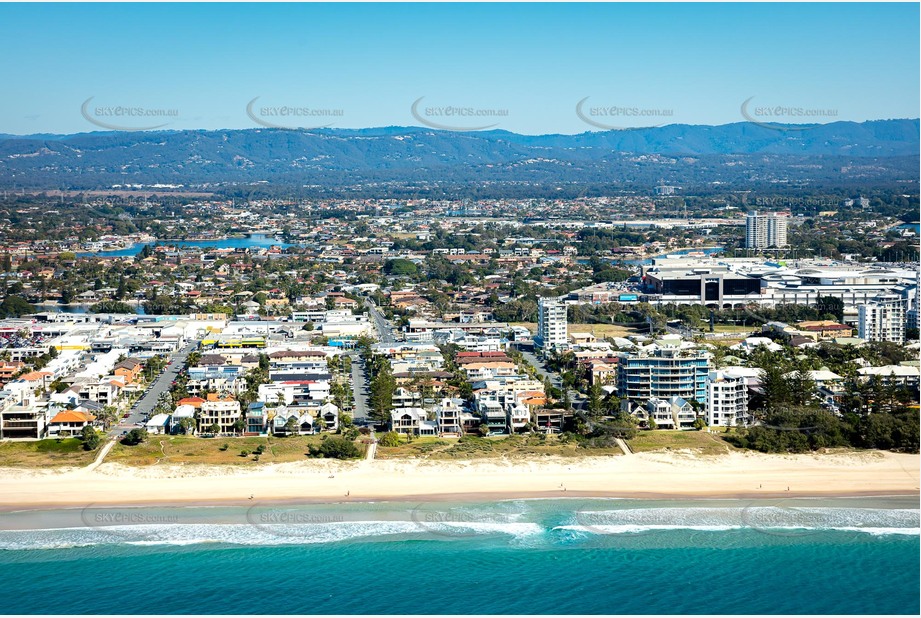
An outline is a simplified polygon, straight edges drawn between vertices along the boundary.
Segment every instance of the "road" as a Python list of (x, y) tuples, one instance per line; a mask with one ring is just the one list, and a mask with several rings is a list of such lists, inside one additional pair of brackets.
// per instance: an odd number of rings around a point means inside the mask
[(161, 394), (168, 391), (179, 372), (184, 369), (188, 355), (198, 347), (200, 341), (192, 340), (183, 349), (168, 356), (169, 363), (166, 367), (132, 408), (128, 417), (120, 420), (118, 424), (109, 430), (109, 436), (116, 436), (127, 430), (136, 428), (138, 423), (147, 419), (156, 406)]
[(394, 335), (393, 329), (376, 306), (370, 299), (366, 299), (365, 304), (378, 332), (379, 337), (381, 342), (387, 344), (396, 342), (396, 338)]
[(354, 400), (354, 407), (352, 412), (353, 420), (356, 424), (360, 425), (370, 422), (368, 400), (368, 394), (369, 382), (365, 365), (361, 357), (358, 353), (353, 353), (349, 355), (351, 362), (351, 375)]
[[(541, 379), (549, 379), (551, 386), (558, 389), (562, 389), (562, 380), (559, 374), (549, 369), (544, 362), (533, 353), (520, 347), (516, 347), (526, 361), (532, 365), (536, 370)], [(584, 396), (578, 391), (573, 389), (569, 389), (569, 395), (573, 408), (580, 408), (584, 403)]]

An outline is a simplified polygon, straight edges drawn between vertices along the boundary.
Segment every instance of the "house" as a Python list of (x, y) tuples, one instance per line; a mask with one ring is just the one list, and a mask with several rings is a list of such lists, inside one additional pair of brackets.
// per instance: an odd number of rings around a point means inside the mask
[(397, 409), (404, 408), (413, 408), (422, 406), (422, 395), (419, 393), (402, 387), (398, 387), (394, 391), (392, 398), (393, 407)]
[(89, 381), (81, 380), (75, 383), (68, 390), (76, 393), (80, 399), (89, 400), (104, 405), (114, 405), (121, 393), (124, 384), (118, 380), (110, 379), (105, 379), (96, 381)]
[(191, 419), (192, 425), (188, 428), (189, 433), (195, 433), (195, 427), (194, 420), (195, 418), (196, 408), (187, 404), (183, 404), (176, 407), (171, 417), (170, 433), (173, 434), (181, 433), (183, 431), (182, 426), (182, 421), (185, 419)]
[(45, 391), (53, 380), (53, 374), (46, 371), (34, 371), (23, 374), (16, 380), (25, 383), (30, 390), (36, 391), (38, 390)]
[(589, 333), (581, 332), (570, 332), (569, 337), (572, 344), (577, 345), (581, 345), (596, 342), (596, 338), (593, 334)]
[(143, 369), (143, 365), (138, 359), (132, 358), (128, 358), (115, 365), (113, 372), (115, 376), (124, 378), (124, 383), (133, 383), (137, 381), (141, 374)]
[[(408, 408), (396, 409), (391, 411), (391, 430), (398, 433), (403, 434), (421, 435), (420, 431), (423, 427), (423, 422), (427, 420), (425, 411), (421, 408)], [(434, 430), (437, 434), (437, 425)]]
[(249, 403), (245, 417), (246, 425), (245, 432), (250, 435), (261, 434), (265, 433), (267, 426), (267, 417), (266, 415), (265, 402), (258, 402)]
[(25, 363), (21, 362), (0, 362), (0, 384), (4, 384), (13, 379), (14, 376), (25, 367)]
[(171, 421), (171, 414), (160, 413), (162, 414), (157, 414), (150, 418), (145, 425), (147, 432), (154, 435), (164, 435), (170, 433)]
[(667, 399), (652, 398), (647, 401), (647, 423), (650, 418), (654, 420), (657, 427), (663, 429), (692, 429), (697, 416), (695, 411), (690, 402), (681, 397), (673, 396)]
[(825, 339), (833, 339), (837, 337), (851, 337), (854, 331), (853, 327), (830, 320), (820, 320), (816, 321), (806, 321), (798, 323), (797, 327), (800, 331), (812, 334), (816, 340)]
[(326, 403), (319, 408), (318, 418), (322, 418), (323, 422), (323, 431), (336, 432), (339, 428), (339, 421), (340, 411), (338, 407), (331, 403)]
[(918, 387), (921, 376), (921, 368), (916, 365), (887, 365), (878, 367), (867, 367), (858, 369), (858, 373), (864, 380), (869, 379), (874, 376), (878, 376), (885, 384), (896, 384), (908, 386)]
[(439, 436), (446, 437), (460, 437), (463, 433), (461, 422), (461, 414), (463, 410), (461, 404), (462, 400), (445, 398), (434, 408), (437, 424), (437, 432)]
[(316, 432), (316, 426), (315, 417), (304, 409), (295, 407), (290, 408), (283, 406), (276, 410), (272, 423), (273, 435), (308, 435)]
[(49, 437), (72, 436), (80, 434), (84, 427), (91, 424), (95, 421), (95, 417), (87, 413), (74, 410), (65, 410), (56, 414), (51, 420), (49, 424), (48, 433)]
[(536, 428), (537, 431), (550, 434), (555, 433), (561, 433), (564, 423), (564, 411), (560, 409), (546, 409), (542, 408), (535, 411), (534, 415)]
[(39, 404), (30, 397), (20, 400), (9, 391), (0, 391), (0, 439), (7, 438), (30, 438), (37, 439), (44, 436), (48, 421), (48, 406)]
[(201, 408), (202, 403), (204, 403), (205, 399), (198, 397), (185, 397), (187, 398), (180, 399), (177, 405), (182, 406), (189, 406), (196, 410)]

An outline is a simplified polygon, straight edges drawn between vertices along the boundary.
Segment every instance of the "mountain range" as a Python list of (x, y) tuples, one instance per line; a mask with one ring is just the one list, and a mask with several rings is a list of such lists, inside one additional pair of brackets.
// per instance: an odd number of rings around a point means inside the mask
[(97, 189), (120, 185), (172, 184), (187, 187), (221, 187), (259, 183), (326, 190), (405, 187), (424, 190), (474, 186), (543, 188), (574, 185), (608, 187), (622, 191), (645, 190), (656, 184), (677, 185), (703, 192), (714, 187), (748, 188), (788, 185), (826, 187), (918, 185), (919, 119), (829, 123), (807, 128), (737, 123), (717, 126), (685, 125), (564, 135), (523, 135), (504, 131), (454, 132), (415, 127), (299, 130), (272, 129), (99, 132), (65, 135), (0, 136), (0, 186), (6, 188)]

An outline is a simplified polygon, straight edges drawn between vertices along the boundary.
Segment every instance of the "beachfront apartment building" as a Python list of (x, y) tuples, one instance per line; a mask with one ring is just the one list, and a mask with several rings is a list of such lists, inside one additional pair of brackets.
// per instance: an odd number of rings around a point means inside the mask
[(673, 347), (662, 347), (652, 351), (626, 354), (617, 365), (617, 388), (620, 397), (635, 403), (644, 403), (652, 398), (665, 399), (676, 397), (706, 403), (706, 384), (710, 366), (708, 355), (704, 352)]
[(751, 423), (752, 418), (748, 410), (748, 392), (747, 379), (744, 375), (723, 371), (711, 371), (706, 382), (706, 421), (708, 426), (746, 426)]
[(537, 336), (534, 343), (548, 351), (567, 346), (567, 306), (557, 299), (541, 297), (538, 301), (538, 313)]
[(199, 415), (199, 432), (209, 432), (211, 426), (216, 424), (220, 427), (219, 433), (235, 433), (234, 424), (241, 419), (241, 410), (239, 401), (231, 396), (220, 397), (213, 393), (209, 393), (207, 399), (201, 403)]

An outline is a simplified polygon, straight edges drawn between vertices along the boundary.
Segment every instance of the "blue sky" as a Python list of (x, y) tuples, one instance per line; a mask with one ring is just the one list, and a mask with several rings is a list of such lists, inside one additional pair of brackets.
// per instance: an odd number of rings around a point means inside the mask
[[(95, 121), (136, 128), (166, 122), (165, 128), (251, 128), (260, 121), (287, 126), (365, 127), (424, 124), (410, 112), (413, 102), (424, 121), (462, 128), (490, 125), (522, 133), (577, 133), (596, 129), (576, 114), (576, 106), (583, 98), (582, 116), (612, 127), (680, 123), (719, 124), (742, 121), (741, 103), (753, 96), (748, 110), (778, 107), (814, 109), (816, 122), (919, 117), (919, 5), (907, 4), (468, 4), (398, 5), (316, 4), (0, 5), (0, 68), (5, 94), (0, 100), (0, 132), (20, 134), (43, 132), (67, 133), (101, 130)], [(176, 111), (167, 118), (128, 117), (111, 109), (120, 107)], [(278, 116), (278, 107), (319, 110), (318, 116)], [(444, 107), (480, 110), (490, 118), (459, 116)], [(804, 122), (803, 116), (783, 109), (777, 121)]]

